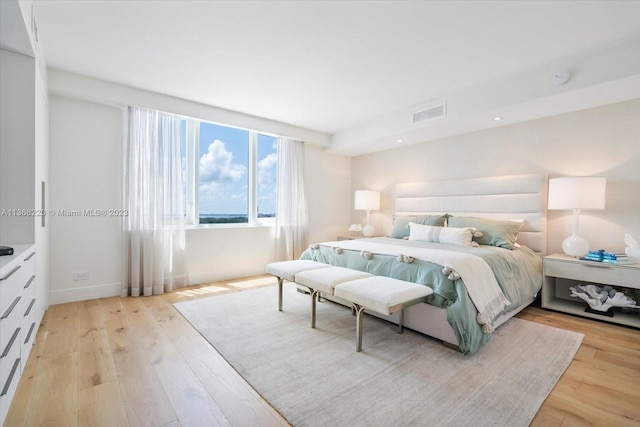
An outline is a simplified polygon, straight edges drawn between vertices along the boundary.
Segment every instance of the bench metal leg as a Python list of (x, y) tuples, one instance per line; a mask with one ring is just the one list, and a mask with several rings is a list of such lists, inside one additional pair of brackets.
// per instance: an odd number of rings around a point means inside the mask
[(316, 298), (319, 298), (319, 294), (320, 292), (316, 290), (310, 289), (311, 295), (311, 328), (315, 328), (316, 326)]
[(356, 313), (356, 351), (359, 352), (362, 350), (362, 346), (363, 324), (363, 313), (366, 307), (362, 307), (357, 304), (353, 303), (353, 307)]
[(403, 333), (404, 315), (404, 308), (399, 311), (399, 320), (398, 329), (398, 333), (401, 334)]
[(278, 310), (281, 311), (282, 311), (283, 291), (283, 278), (278, 277)]

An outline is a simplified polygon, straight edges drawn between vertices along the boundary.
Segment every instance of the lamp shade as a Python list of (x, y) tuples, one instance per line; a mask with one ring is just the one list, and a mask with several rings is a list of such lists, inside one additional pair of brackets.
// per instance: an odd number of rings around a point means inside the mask
[(579, 236), (578, 232), (579, 214), (580, 210), (589, 210), (604, 209), (605, 205), (605, 196), (606, 178), (602, 177), (562, 177), (549, 179), (548, 208), (552, 210), (573, 210), (573, 230), (572, 235), (564, 239), (562, 243), (562, 248), (566, 254), (575, 257), (582, 257), (589, 251), (589, 244), (587, 240)]
[(380, 206), (380, 194), (378, 191), (366, 190), (360, 190), (355, 192), (355, 209), (360, 210), (379, 210)]
[(549, 179), (548, 205), (548, 209), (555, 210), (568, 210), (572, 209), (589, 210), (601, 210), (605, 208), (605, 199), (606, 177), (561, 177)]

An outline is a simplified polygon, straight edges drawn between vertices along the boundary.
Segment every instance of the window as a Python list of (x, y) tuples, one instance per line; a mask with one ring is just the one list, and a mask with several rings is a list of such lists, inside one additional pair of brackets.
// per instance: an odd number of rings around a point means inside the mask
[(257, 148), (258, 152), (257, 176), (258, 180), (257, 184), (257, 214), (258, 218), (275, 218), (276, 212), (276, 190), (277, 168), (278, 155), (277, 154), (277, 137), (258, 134)]
[(188, 221), (194, 224), (248, 224), (272, 222), (275, 217), (277, 162), (277, 137), (254, 131), (226, 126), (198, 120), (185, 118), (183, 122), (182, 147), (185, 182), (184, 188)]

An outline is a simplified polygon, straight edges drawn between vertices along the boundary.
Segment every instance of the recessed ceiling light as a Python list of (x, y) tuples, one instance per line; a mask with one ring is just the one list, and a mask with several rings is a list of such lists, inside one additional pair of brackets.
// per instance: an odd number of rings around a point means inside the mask
[(404, 141), (401, 139), (397, 139), (398, 144), (399, 143), (402, 143)]
[(501, 117), (494, 117), (494, 119), (492, 120), (496, 121), (500, 121), (501, 119)]

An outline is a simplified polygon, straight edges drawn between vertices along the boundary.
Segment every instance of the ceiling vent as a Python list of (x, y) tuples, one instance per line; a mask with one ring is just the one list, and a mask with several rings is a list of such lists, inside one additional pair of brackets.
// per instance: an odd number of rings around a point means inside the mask
[(428, 108), (424, 110), (417, 112), (413, 113), (413, 124), (424, 124), (432, 121), (438, 119), (446, 117), (446, 103), (442, 103)]

